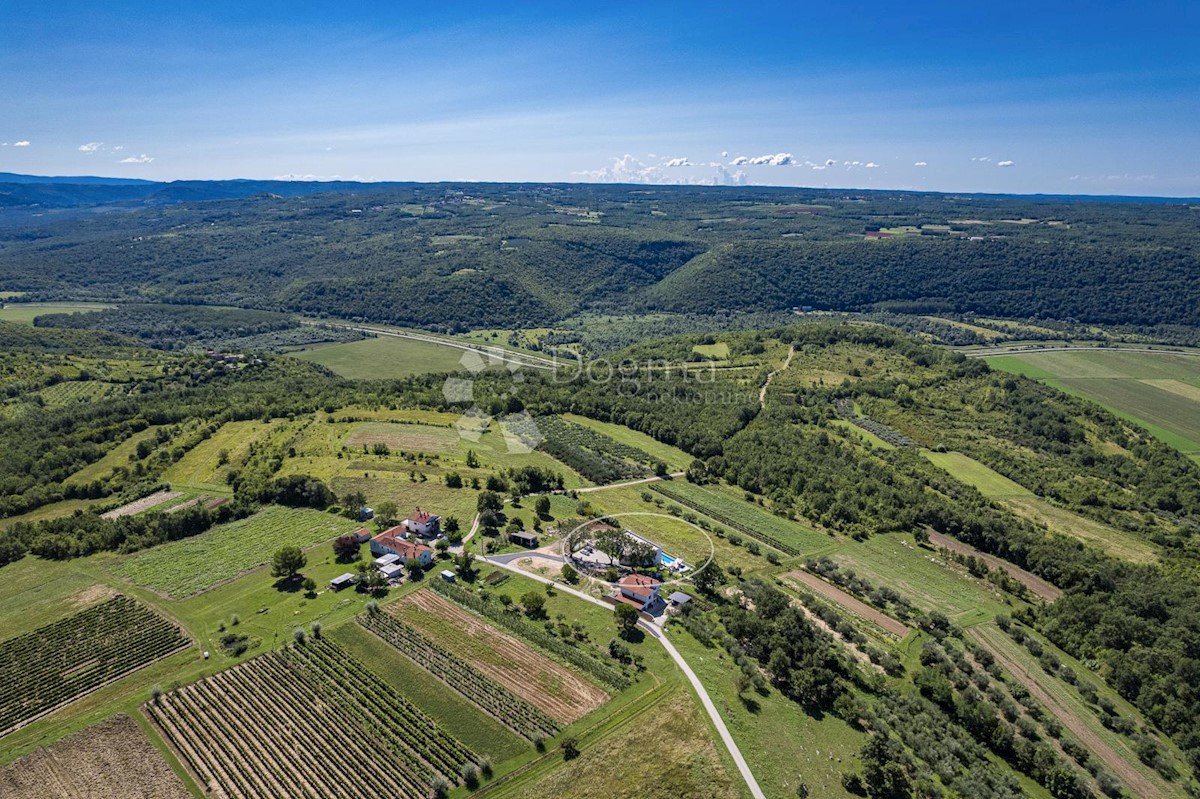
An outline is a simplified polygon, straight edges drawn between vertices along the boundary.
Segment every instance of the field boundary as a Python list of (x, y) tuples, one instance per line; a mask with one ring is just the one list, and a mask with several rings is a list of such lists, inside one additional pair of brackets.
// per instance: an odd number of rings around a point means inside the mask
[(902, 640), (912, 631), (908, 626), (859, 600), (848, 593), (805, 570), (797, 570), (788, 573), (787, 576), (797, 580), (826, 599), (832, 601), (851, 613), (875, 625)]

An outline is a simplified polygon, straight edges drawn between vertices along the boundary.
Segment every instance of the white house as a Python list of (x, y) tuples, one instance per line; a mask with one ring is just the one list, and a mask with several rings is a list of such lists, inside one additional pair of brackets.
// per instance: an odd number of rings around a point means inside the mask
[(646, 575), (630, 574), (620, 579), (618, 583), (621, 599), (628, 600), (633, 604), (643, 609), (656, 605), (660, 599), (659, 591), (661, 585), (660, 581)]
[(422, 510), (418, 507), (406, 519), (401, 522), (401, 526), (409, 532), (424, 538), (431, 538), (440, 535), (440, 516)]

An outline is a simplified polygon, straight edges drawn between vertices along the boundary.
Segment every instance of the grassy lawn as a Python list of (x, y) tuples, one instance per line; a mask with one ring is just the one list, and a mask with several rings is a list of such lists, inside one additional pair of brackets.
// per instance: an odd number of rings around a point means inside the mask
[(453, 347), (391, 336), (379, 336), (348, 343), (324, 344), (290, 353), (295, 357), (323, 365), (343, 377), (354, 379), (395, 379), (423, 373), (459, 371), (463, 368), (460, 360), (465, 351)]
[(837, 419), (826, 423), (846, 431), (849, 436), (856, 438), (870, 447), (876, 449), (890, 450), (895, 449), (894, 445), (884, 440), (876, 435), (845, 420)]
[(866, 735), (830, 714), (819, 718), (808, 715), (801, 707), (772, 688), (766, 696), (747, 691), (745, 702), (737, 696), (735, 682), (739, 669), (720, 647), (705, 648), (682, 628), (668, 625), (669, 637), (700, 679), (727, 725), (761, 787), (769, 797), (793, 797), (800, 782), (807, 784), (811, 797), (849, 797), (840, 782), (841, 772), (858, 770), (857, 754), (867, 739)]
[(74, 484), (85, 483), (95, 480), (107, 478), (112, 472), (114, 468), (121, 466), (129, 466), (131, 457), (135, 454), (137, 445), (143, 441), (152, 440), (156, 434), (159, 426), (153, 426), (134, 434), (113, 448), (98, 460), (84, 467), (69, 477), (66, 482)]
[(712, 344), (698, 344), (693, 346), (693, 351), (703, 356), (707, 356), (719, 360), (724, 360), (728, 358), (730, 350), (728, 344), (724, 342), (719, 342)]
[(921, 454), (935, 465), (943, 469), (960, 481), (975, 487), (985, 496), (990, 498), (1019, 496), (1031, 496), (1033, 492), (964, 454), (956, 452), (935, 452), (922, 449)]
[[(737, 565), (748, 571), (769, 566), (764, 556), (754, 556), (743, 546), (734, 546), (726, 539), (703, 533), (685, 522), (670, 515), (665, 508), (672, 501), (639, 485), (623, 488), (595, 492), (584, 495), (593, 508), (593, 516), (615, 514), (623, 528), (631, 529), (660, 545), (665, 553), (682, 559), (693, 568), (705, 562), (712, 554), (722, 566)], [(642, 492), (648, 492), (656, 499), (664, 499), (664, 508), (641, 499)], [(653, 516), (629, 515), (638, 513), (662, 514)], [(720, 526), (719, 522), (712, 521), (713, 526)], [(685, 509), (685, 513), (694, 513), (689, 509)]]
[(308, 547), (351, 531), (358, 525), (340, 516), (313, 510), (269, 507), (248, 518), (218, 526), (197, 536), (164, 544), (133, 554), (114, 566), (114, 573), (137, 584), (176, 598), (186, 597), (206, 590), (268, 561), (275, 550), (286, 545)]
[(44, 505), (26, 513), (0, 519), (0, 530), (19, 522), (26, 522), (30, 523), (48, 519), (59, 518), (73, 514), (77, 510), (83, 511), (96, 504), (97, 500), (70, 499)]
[(490, 756), (497, 763), (527, 752), (530, 748), (528, 744), (490, 716), (480, 711), (471, 702), (391, 647), (386, 645), (355, 622), (348, 622), (337, 627), (329, 636), (336, 641), (459, 740), (474, 751)]
[(693, 459), (692, 456), (670, 445), (664, 444), (645, 434), (622, 425), (599, 421), (572, 414), (565, 414), (564, 418), (577, 424), (591, 428), (619, 442), (636, 448), (666, 463), (670, 471), (681, 471), (686, 469)]

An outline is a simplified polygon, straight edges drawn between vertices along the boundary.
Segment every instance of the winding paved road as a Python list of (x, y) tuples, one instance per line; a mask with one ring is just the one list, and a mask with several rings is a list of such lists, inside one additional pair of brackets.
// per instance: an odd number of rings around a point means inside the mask
[[(761, 789), (720, 714), (698, 677), (675, 647), (656, 626), (639, 619), (639, 626), (661, 644), (689, 681), (730, 754), (754, 799), (767, 799)], [(496, 557), (483, 557), (484, 561), (496, 566), (548, 585), (582, 599), (610, 610), (612, 605), (578, 590), (541, 576), (524, 571)], [(525, 553), (512, 553), (525, 557)]]

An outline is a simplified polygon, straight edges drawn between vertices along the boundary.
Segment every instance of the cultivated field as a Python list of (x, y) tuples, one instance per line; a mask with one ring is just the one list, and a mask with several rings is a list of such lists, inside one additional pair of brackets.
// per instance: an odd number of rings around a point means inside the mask
[(559, 731), (559, 725), (541, 710), (433, 640), (425, 634), (388, 613), (376, 612), (357, 617), (360, 624), (450, 686), (515, 732), (529, 740), (552, 736)]
[(600, 421), (572, 414), (564, 414), (563, 418), (576, 424), (590, 428), (620, 443), (640, 450), (665, 463), (671, 471), (682, 471), (692, 462), (692, 456), (675, 447), (658, 441), (650, 436), (620, 424)]
[(931, 543), (939, 547), (943, 547), (956, 553), (975, 557), (987, 563), (989, 567), (1002, 569), (1011, 577), (1024, 585), (1035, 595), (1047, 601), (1055, 601), (1063, 595), (1061, 589), (1007, 561), (981, 552), (971, 546), (951, 537), (933, 531), (929, 533)]
[(454, 783), (462, 766), (478, 758), (336, 645), (320, 639), (310, 639), (175, 690), (143, 707), (202, 785), (213, 794), (238, 799), (291, 799), (298, 796), (337, 797), (425, 797), (435, 773)]
[(189, 643), (178, 628), (131, 598), (118, 596), (73, 615), (0, 643), (0, 734), (6, 733), (119, 677), (180, 649)]
[(47, 749), (39, 749), (0, 771), (0, 795), (8, 799), (191, 799), (192, 794), (135, 722), (127, 716), (119, 715), (58, 742)]
[(425, 589), (409, 595), (388, 610), (420, 630), (442, 646), (458, 655), (559, 722), (570, 724), (605, 703), (609, 698), (607, 693), (565, 667), (535, 651), (524, 642), (504, 633), (458, 605)]
[[(247, 455), (252, 444), (284, 426), (286, 422), (278, 420), (268, 423), (256, 420), (229, 422), (223, 425), (215, 433), (192, 448), (177, 462), (171, 464), (163, 474), (163, 479), (174, 485), (178, 484), (228, 490), (225, 477), (229, 470), (237, 467)], [(226, 464), (221, 463), (221, 452), (226, 454)]]
[(1122, 417), (1141, 424), (1157, 437), (1184, 452), (1200, 455), (1200, 356), (1166, 353), (1131, 352), (1113, 349), (1101, 351), (1027, 352), (990, 358), (988, 363), (997, 368), (1026, 375), (1105, 406)]
[(307, 547), (350, 532), (359, 525), (343, 517), (308, 509), (269, 507), (251, 517), (215, 527), (197, 536), (167, 543), (133, 554), (115, 568), (116, 573), (128, 580), (174, 598), (181, 598), (202, 592), (267, 562), (275, 550), (286, 545)]
[(909, 630), (907, 626), (818, 577), (806, 571), (798, 570), (788, 574), (788, 577), (795, 579), (809, 589), (860, 617), (871, 622), (896, 637), (902, 639), (908, 634)]
[(109, 520), (137, 514), (181, 497), (184, 492), (176, 491), (169, 491), (163, 490), (139, 499), (102, 514), (102, 518)]
[(32, 324), (35, 317), (48, 314), (75, 313), (105, 309), (113, 306), (91, 303), (6, 303), (0, 306), (0, 321)]
[(293, 356), (325, 366), (343, 377), (354, 379), (395, 379), (423, 373), (457, 371), (463, 368), (460, 360), (465, 351), (456, 348), (391, 336), (380, 336), (347, 343), (319, 345), (292, 353)]

